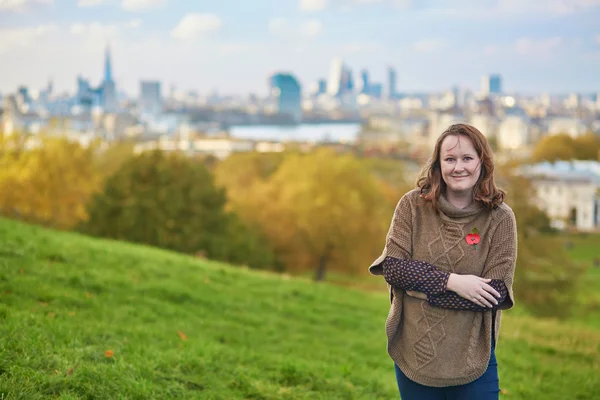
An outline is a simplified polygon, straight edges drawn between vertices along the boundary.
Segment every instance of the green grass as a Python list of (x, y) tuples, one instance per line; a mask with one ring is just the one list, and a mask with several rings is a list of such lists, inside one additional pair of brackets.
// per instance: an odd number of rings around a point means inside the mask
[[(384, 321), (388, 310), (387, 293), (358, 290), (265, 273), (255, 272), (150, 248), (51, 231), (0, 219), (0, 399), (397, 399), (393, 365), (385, 350)], [(497, 351), (502, 389), (507, 399), (591, 399), (600, 392), (600, 331), (512, 315), (506, 312)], [(105, 357), (105, 350), (113, 350), (114, 357)]]
[(564, 235), (562, 239), (565, 245), (570, 244), (567, 251), (575, 262), (585, 267), (587, 271), (581, 284), (579, 300), (580, 304), (574, 311), (574, 315), (568, 322), (578, 325), (585, 325), (600, 329), (600, 265), (596, 266), (594, 262), (600, 259), (600, 234), (583, 234), (573, 235)]

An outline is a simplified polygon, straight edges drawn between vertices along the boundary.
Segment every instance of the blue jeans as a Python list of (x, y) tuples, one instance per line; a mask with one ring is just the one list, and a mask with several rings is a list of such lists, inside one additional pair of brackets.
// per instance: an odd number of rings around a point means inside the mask
[(464, 385), (445, 387), (431, 387), (422, 385), (413, 381), (406, 377), (399, 367), (395, 364), (396, 377), (401, 397), (402, 400), (498, 400), (500, 391), (499, 387), (498, 368), (494, 347), (492, 347), (491, 355), (488, 367), (484, 374), (474, 381)]

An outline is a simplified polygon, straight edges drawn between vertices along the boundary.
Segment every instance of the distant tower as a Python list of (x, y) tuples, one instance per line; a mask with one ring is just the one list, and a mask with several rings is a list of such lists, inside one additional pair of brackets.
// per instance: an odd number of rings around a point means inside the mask
[(359, 92), (365, 94), (371, 94), (369, 78), (369, 73), (367, 69), (363, 69), (361, 72), (361, 78), (359, 88)]
[(269, 82), (271, 96), (275, 102), (276, 112), (279, 114), (286, 114), (295, 122), (300, 122), (302, 118), (302, 93), (301, 86), (297, 79), (292, 75), (288, 73), (275, 73), (270, 77)]
[(338, 58), (333, 59), (330, 67), (330, 71), (329, 78), (327, 82), (327, 93), (331, 96), (338, 96), (342, 91), (342, 83), (344, 71), (344, 64), (342, 60)]
[(150, 114), (155, 115), (160, 113), (162, 109), (161, 85), (159, 81), (140, 81), (140, 112), (143, 114)]
[(502, 79), (501, 75), (497, 74), (493, 74), (489, 75), (486, 75), (481, 78), (481, 92), (483, 95), (498, 94), (502, 94)]
[(397, 73), (394, 67), (389, 66), (391, 67), (388, 67), (388, 79), (387, 96), (390, 100), (391, 99), (395, 98), (397, 94)]
[(105, 74), (104, 81), (113, 81), (112, 74), (111, 59), (109, 46), (107, 45), (105, 52)]
[(112, 72), (111, 59), (109, 46), (107, 45), (105, 53), (105, 69), (104, 80), (102, 84), (102, 104), (105, 112), (115, 112), (117, 109), (117, 102), (116, 87), (115, 83), (113, 79)]

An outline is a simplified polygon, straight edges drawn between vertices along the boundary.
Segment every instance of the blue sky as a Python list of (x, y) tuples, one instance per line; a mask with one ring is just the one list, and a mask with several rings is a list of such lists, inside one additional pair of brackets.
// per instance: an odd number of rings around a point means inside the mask
[(327, 78), (332, 57), (341, 57), (357, 74), (363, 67), (369, 70), (373, 80), (383, 81), (387, 65), (397, 67), (399, 91), (427, 91), (442, 90), (456, 85), (478, 90), (481, 75), (500, 72), (507, 91), (565, 93), (576, 91), (588, 93), (600, 91), (600, 0), (255, 0), (0, 0), (0, 93), (13, 92), (21, 83), (37, 90), (52, 78), (57, 89), (73, 91), (78, 73), (98, 84), (102, 77), (104, 49), (110, 42), (114, 75), (119, 89), (137, 96), (140, 79), (162, 80), (165, 93), (172, 84), (179, 90), (195, 90), (203, 93), (216, 89), (219, 93), (266, 93), (268, 75), (276, 71), (291, 71), (306, 88), (319, 78)]

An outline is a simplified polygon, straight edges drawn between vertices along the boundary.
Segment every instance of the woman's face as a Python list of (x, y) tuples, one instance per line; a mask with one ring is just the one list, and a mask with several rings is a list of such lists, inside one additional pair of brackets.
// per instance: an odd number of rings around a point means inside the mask
[(480, 176), (481, 170), (481, 161), (470, 138), (462, 135), (449, 135), (442, 141), (440, 152), (440, 164), (442, 177), (447, 186), (447, 190), (456, 194), (463, 194), (472, 190)]

